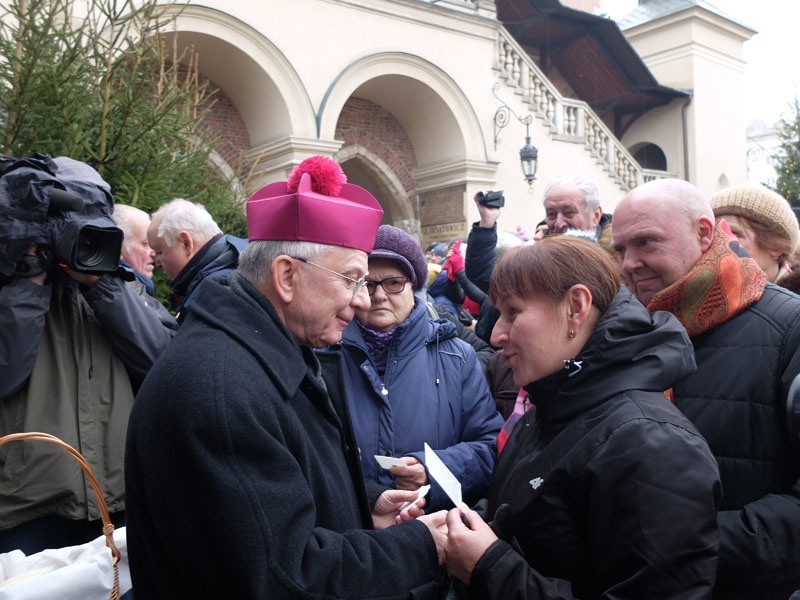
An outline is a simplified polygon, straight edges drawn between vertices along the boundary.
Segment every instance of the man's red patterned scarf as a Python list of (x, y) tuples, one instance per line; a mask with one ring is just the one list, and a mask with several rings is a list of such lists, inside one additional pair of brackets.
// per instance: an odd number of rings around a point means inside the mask
[(647, 307), (649, 312), (663, 310), (673, 313), (685, 327), (690, 337), (700, 334), (728, 320), (760, 299), (766, 286), (766, 276), (753, 259), (740, 257), (730, 248), (730, 243), (736, 241), (718, 225), (715, 229), (713, 243), (686, 275), (654, 296)]

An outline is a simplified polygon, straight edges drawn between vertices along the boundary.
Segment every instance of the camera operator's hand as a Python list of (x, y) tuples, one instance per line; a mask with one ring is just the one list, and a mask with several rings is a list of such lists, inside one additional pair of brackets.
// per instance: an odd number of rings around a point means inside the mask
[[(43, 271), (42, 273), (26, 278), (31, 282), (41, 286), (45, 286), (47, 276), (47, 272)], [(38, 245), (32, 245), (24, 253), (35, 257), (38, 249)]]
[(480, 215), (480, 221), (479, 226), (486, 228), (493, 228), (500, 215), (501, 209), (499, 208), (482, 205), (479, 200), (481, 192), (479, 192), (473, 197)]
[(65, 272), (72, 278), (79, 283), (90, 288), (94, 288), (94, 287), (100, 279), (100, 276), (91, 274), (77, 272), (67, 268), (64, 268)]

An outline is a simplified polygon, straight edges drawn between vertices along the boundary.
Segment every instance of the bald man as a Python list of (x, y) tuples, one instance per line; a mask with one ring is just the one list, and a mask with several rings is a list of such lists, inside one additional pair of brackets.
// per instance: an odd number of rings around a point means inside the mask
[(682, 180), (668, 179), (649, 182), (626, 194), (613, 216), (613, 245), (620, 258), (625, 283), (650, 312), (663, 309), (675, 314), (687, 329), (695, 349), (698, 370), (673, 387), (674, 401), (706, 438), (718, 462), (724, 494), (718, 521), (720, 529), (720, 553), (715, 598), (786, 598), (800, 586), (800, 459), (785, 423), (788, 388), (800, 370), (800, 297), (769, 282), (753, 259), (738, 256), (734, 239), (715, 223), (713, 212), (705, 195), (698, 188)]

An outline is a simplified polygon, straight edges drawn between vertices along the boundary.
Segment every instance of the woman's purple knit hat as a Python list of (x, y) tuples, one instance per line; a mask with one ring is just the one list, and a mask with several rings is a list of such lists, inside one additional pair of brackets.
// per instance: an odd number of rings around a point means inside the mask
[(399, 263), (411, 282), (415, 291), (421, 289), (427, 280), (428, 274), (427, 263), (420, 245), (414, 238), (404, 231), (391, 225), (381, 225), (378, 229), (373, 250), (368, 258), (380, 258), (392, 260)]

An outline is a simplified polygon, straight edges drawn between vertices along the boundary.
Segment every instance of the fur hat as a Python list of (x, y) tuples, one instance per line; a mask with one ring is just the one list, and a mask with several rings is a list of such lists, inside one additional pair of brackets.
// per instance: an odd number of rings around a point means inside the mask
[(404, 231), (391, 225), (381, 225), (378, 229), (374, 247), (368, 258), (381, 258), (393, 260), (399, 263), (410, 280), (415, 291), (420, 289), (425, 285), (428, 275), (427, 262), (419, 244), (414, 238)]
[(377, 200), (367, 190), (355, 185), (346, 183), (346, 177), (338, 163), (323, 156), (312, 156), (299, 164), (290, 175), (288, 180), (267, 185), (256, 191), (247, 203), (248, 239), (257, 240), (303, 241), (357, 249), (368, 253), (372, 250), (376, 231), (382, 219), (383, 211)]
[(800, 230), (797, 219), (788, 201), (779, 194), (759, 185), (745, 184), (726, 188), (717, 192), (709, 198), (715, 217), (719, 218), (728, 215), (740, 216), (762, 225), (771, 226), (777, 225), (781, 231), (784, 238), (790, 242), (792, 252), (796, 249), (800, 238)]

